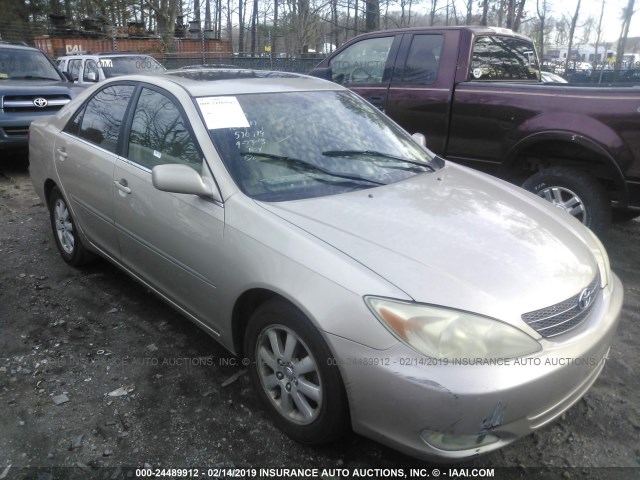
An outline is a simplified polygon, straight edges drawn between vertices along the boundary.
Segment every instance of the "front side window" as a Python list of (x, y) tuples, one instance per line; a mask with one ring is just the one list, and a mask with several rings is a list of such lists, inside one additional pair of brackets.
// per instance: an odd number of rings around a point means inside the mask
[(83, 75), (83, 82), (97, 82), (99, 79), (98, 65), (93, 59), (86, 60)]
[(331, 60), (329, 64), (332, 70), (332, 80), (337, 83), (342, 84), (367, 83), (381, 83), (383, 79), (385, 68), (394, 38), (392, 35), (387, 37), (375, 38), (363, 40), (347, 48)]
[(470, 69), (470, 79), (475, 81), (490, 80), (539, 80), (539, 67), (536, 54), (533, 45), (526, 40), (510, 37), (488, 36), (478, 38), (475, 42)]
[(163, 94), (151, 89), (143, 88), (134, 112), (128, 148), (128, 159), (150, 169), (157, 165), (173, 163), (184, 164), (192, 167), (198, 171), (202, 171), (202, 160), (195, 142), (181, 113), (172, 100)]
[(212, 140), (228, 170), (242, 191), (250, 197), (265, 201), (281, 201), (330, 195), (374, 187), (403, 180), (435, 169), (432, 155), (415, 143), (412, 138), (375, 108), (350, 91), (316, 91), (240, 95), (197, 98), (198, 103)]
[(402, 82), (413, 84), (431, 84), (436, 81), (443, 43), (443, 35), (414, 35), (411, 44), (402, 73)]
[(68, 133), (73, 134), (107, 150), (111, 152), (116, 153), (120, 130), (127, 106), (134, 90), (134, 86), (128, 85), (113, 85), (105, 88), (97, 93), (71, 120), (65, 129)]

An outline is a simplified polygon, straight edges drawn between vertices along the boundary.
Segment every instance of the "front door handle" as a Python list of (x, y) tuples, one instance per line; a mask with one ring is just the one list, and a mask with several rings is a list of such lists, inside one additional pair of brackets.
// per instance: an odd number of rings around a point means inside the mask
[(128, 183), (125, 178), (120, 180), (114, 180), (114, 183), (118, 189), (122, 192), (126, 194), (129, 194), (133, 191), (128, 187)]
[(376, 107), (381, 110), (384, 111), (385, 97), (383, 96), (372, 96), (368, 98), (369, 102)]
[(67, 157), (66, 148), (63, 146), (57, 149), (58, 157), (60, 161), (64, 161)]

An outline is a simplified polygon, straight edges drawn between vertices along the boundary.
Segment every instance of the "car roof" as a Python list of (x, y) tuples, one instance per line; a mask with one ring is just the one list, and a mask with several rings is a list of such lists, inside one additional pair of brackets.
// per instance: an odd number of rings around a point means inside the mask
[(0, 41), (0, 48), (5, 48), (9, 49), (22, 50), (37, 51), (43, 53), (45, 53), (35, 47), (31, 47), (26, 45), (19, 45), (2, 41)]
[(199, 69), (173, 70), (158, 74), (144, 75), (127, 75), (116, 77), (109, 82), (131, 80), (150, 83), (166, 88), (170, 90), (176, 86), (180, 87), (193, 97), (202, 97), (216, 95), (228, 95), (258, 93), (271, 93), (334, 90), (347, 90), (332, 82), (305, 75), (284, 72), (238, 69)]
[(410, 33), (421, 33), (439, 31), (464, 30), (472, 32), (475, 35), (492, 35), (509, 36), (521, 39), (531, 40), (529, 37), (505, 28), (485, 26), (475, 26), (461, 25), (459, 26), (444, 26), (422, 27), (394, 28), (396, 29), (381, 30), (365, 33), (352, 38), (356, 39), (359, 38), (389, 34)]

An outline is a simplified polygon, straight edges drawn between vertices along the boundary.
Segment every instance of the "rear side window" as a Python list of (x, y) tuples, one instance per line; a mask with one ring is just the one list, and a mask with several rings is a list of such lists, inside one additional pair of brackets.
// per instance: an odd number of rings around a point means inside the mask
[(525, 40), (509, 37), (488, 36), (478, 38), (475, 42), (469, 74), (471, 80), (539, 80), (539, 71), (536, 54), (532, 44)]
[(97, 93), (74, 117), (65, 128), (66, 132), (73, 134), (107, 150), (116, 153), (121, 124), (135, 86), (127, 85), (114, 85), (105, 88)]
[(385, 68), (394, 38), (392, 35), (387, 37), (365, 39), (347, 48), (331, 60), (329, 65), (332, 69), (332, 80), (337, 83), (342, 84), (373, 83), (381, 83), (383, 79)]
[[(443, 35), (414, 35), (411, 44), (404, 67), (402, 71), (401, 82), (413, 84), (431, 84), (436, 81), (438, 72), (443, 43)], [(394, 82), (396, 76), (394, 73)]]

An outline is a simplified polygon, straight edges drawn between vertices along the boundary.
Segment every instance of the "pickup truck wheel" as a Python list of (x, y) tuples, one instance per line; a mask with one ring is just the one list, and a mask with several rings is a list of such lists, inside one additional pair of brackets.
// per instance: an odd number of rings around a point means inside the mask
[(73, 266), (77, 267), (89, 262), (93, 258), (93, 254), (85, 249), (78, 235), (77, 227), (66, 201), (62, 195), (58, 187), (54, 187), (49, 196), (49, 205), (50, 219), (56, 245), (63, 260)]
[(280, 300), (271, 300), (259, 307), (252, 316), (248, 324), (244, 340), (244, 351), (249, 360), (250, 377), (260, 399), (270, 412), (276, 426), (296, 441), (310, 445), (323, 444), (335, 440), (343, 434), (349, 423), (346, 395), (338, 369), (328, 347), (319, 333), (302, 312), (287, 302)]
[(562, 167), (553, 167), (541, 171), (530, 177), (523, 183), (522, 187), (529, 191), (534, 193), (550, 202), (560, 209), (572, 215), (599, 236), (604, 237), (611, 223), (611, 209), (608, 195), (600, 183), (588, 174), (579, 170)]

